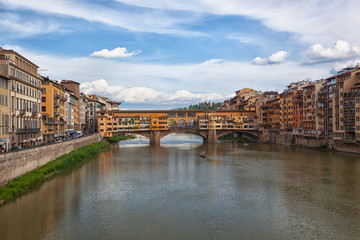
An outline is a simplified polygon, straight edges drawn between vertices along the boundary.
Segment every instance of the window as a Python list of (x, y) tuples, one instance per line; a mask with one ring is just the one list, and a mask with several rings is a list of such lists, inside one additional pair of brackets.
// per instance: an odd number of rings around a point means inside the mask
[(46, 112), (46, 106), (42, 106), (42, 112)]
[(42, 97), (42, 102), (45, 103), (46, 103), (46, 97)]

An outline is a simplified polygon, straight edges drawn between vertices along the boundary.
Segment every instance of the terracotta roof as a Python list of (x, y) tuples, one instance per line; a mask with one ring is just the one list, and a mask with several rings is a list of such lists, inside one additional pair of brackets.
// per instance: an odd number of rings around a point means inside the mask
[(62, 84), (66, 83), (64, 84), (68, 83), (72, 83), (79, 84), (79, 85), (81, 84), (77, 82), (72, 80), (62, 80), (61, 82)]

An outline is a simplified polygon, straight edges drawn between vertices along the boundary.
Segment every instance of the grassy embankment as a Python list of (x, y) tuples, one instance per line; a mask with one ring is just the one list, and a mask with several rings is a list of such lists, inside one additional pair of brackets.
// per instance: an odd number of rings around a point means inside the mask
[(82, 164), (91, 157), (98, 154), (105, 148), (110, 144), (106, 142), (98, 142), (74, 150), (67, 154), (63, 155), (39, 168), (32, 171), (7, 183), (6, 185), (0, 188), (0, 206), (20, 196), (34, 188), (40, 185), (46, 181), (57, 175), (63, 170)]
[(133, 139), (137, 137), (133, 135), (127, 135), (125, 136), (115, 136), (108, 139), (109, 142), (112, 143), (116, 143), (120, 141), (131, 139)]
[(225, 135), (224, 135), (220, 137), (219, 138), (220, 141), (225, 140), (236, 140), (238, 142), (249, 142), (249, 139), (244, 137), (240, 136), (236, 138), (232, 135), (234, 134), (227, 134)]

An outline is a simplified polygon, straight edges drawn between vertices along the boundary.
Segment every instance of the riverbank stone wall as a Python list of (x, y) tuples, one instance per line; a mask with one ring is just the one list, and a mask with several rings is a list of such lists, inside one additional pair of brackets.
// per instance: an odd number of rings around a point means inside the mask
[(100, 141), (100, 134), (93, 134), (95, 135), (88, 136), (73, 140), (49, 145), (46, 145), (31, 149), (27, 149), (3, 154), (0, 155), (0, 186), (4, 185), (9, 181), (13, 180), (13, 179), (42, 166), (49, 162), (54, 160), (59, 157), (70, 152), (74, 149), (82, 147)]
[(271, 132), (267, 131), (269, 132), (264, 132), (260, 135), (259, 142), (264, 142), (280, 144), (285, 145), (304, 146), (309, 147), (320, 147), (328, 144), (329, 149), (333, 149), (338, 151), (354, 153), (360, 154), (360, 143), (351, 141), (345, 142), (347, 141), (334, 141), (330, 138), (326, 138), (324, 137), (320, 138), (316, 138), (308, 137), (300, 135), (295, 135), (290, 133), (280, 134), (275, 132)]

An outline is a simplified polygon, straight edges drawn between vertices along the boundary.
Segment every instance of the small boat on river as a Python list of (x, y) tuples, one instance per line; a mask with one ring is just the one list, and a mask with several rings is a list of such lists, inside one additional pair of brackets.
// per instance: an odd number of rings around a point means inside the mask
[(205, 152), (202, 152), (198, 155), (202, 158), (205, 158), (206, 156)]

